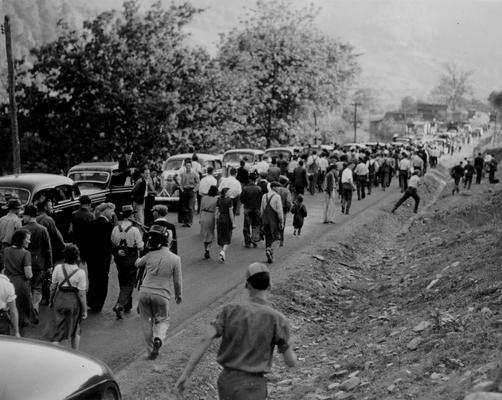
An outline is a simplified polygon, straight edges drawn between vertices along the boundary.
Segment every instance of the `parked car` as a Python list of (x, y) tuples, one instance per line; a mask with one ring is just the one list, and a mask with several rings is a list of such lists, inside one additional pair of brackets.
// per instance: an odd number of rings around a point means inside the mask
[(133, 186), (129, 176), (118, 169), (119, 163), (113, 162), (97, 162), (83, 163), (73, 166), (68, 173), (68, 177), (72, 179), (79, 188), (81, 195), (88, 195), (91, 199), (93, 207), (104, 202), (112, 202), (119, 209), (125, 204), (131, 204), (131, 193)]
[[(179, 192), (179, 171), (184, 165), (186, 159), (191, 159), (192, 155), (191, 153), (185, 153), (172, 156), (167, 159), (164, 165), (164, 170), (162, 174), (164, 186), (161, 192), (156, 196), (155, 201), (156, 204), (164, 204), (177, 207), (180, 199)], [(202, 167), (202, 177), (207, 176), (207, 167), (213, 167), (213, 174), (218, 182), (222, 175), (222, 162), (220, 156), (201, 153), (197, 153), (198, 161)]]
[(103, 363), (83, 353), (57, 346), (41, 341), (4, 336), (0, 336), (0, 371), (0, 398), (11, 400), (121, 400), (121, 394), (120, 389), (110, 369)]
[(274, 158), (278, 159), (280, 154), (282, 154), (284, 159), (288, 161), (292, 158), (295, 151), (301, 152), (301, 148), (292, 146), (290, 147), (277, 147), (269, 148), (265, 150), (263, 156), (268, 159), (270, 159), (270, 160)]
[(6, 212), (6, 204), (11, 196), (18, 197), (23, 205), (36, 204), (46, 198), (50, 198), (53, 204), (54, 212), (53, 216), (58, 227), (65, 238), (68, 238), (68, 234), (70, 225), (70, 218), (73, 211), (79, 208), (78, 200), (80, 196), (80, 192), (79, 188), (72, 179), (61, 175), (36, 173), (26, 173), (17, 175), (11, 175), (0, 177), (0, 215)]
[(228, 172), (231, 167), (238, 168), (240, 165), (240, 161), (244, 160), (247, 168), (251, 168), (254, 165), (260, 160), (264, 153), (262, 150), (252, 149), (233, 149), (225, 152), (222, 159), (224, 172), (224, 175), (227, 176)]

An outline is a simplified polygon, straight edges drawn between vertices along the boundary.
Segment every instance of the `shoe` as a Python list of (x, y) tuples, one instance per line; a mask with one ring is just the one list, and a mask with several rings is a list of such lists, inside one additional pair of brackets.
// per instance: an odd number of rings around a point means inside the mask
[(245, 248), (250, 248), (250, 244), (246, 243), (248, 244), (245, 244)]
[(207, 259), (211, 258), (210, 257), (210, 255), (209, 250), (205, 250), (204, 254), (204, 258)]
[(342, 215), (345, 211), (345, 209), (343, 205), (341, 208)]
[(282, 241), (280, 241), (279, 247), (283, 247), (284, 246), (284, 242)]
[(112, 310), (114, 311), (116, 315), (116, 319), (119, 320), (123, 318), (123, 317), (122, 313), (124, 309), (123, 308), (121, 305), (117, 304)]
[(257, 248), (258, 244), (256, 242), (252, 242), (252, 246), (255, 248)]
[(349, 210), (346, 210), (345, 214), (348, 215), (349, 215)]
[(273, 263), (273, 257), (271, 249), (267, 249), (266, 252), (267, 262), (269, 263)]
[(220, 262), (224, 262), (225, 260), (225, 253), (224, 251), (220, 251), (219, 256), (219, 258)]
[(159, 353), (159, 349), (160, 349), (162, 345), (162, 341), (160, 338), (156, 337), (153, 342), (153, 349), (148, 358), (150, 359), (148, 360), (154, 360), (158, 357)]
[(296, 230), (294, 230), (293, 235), (294, 236), (296, 236)]

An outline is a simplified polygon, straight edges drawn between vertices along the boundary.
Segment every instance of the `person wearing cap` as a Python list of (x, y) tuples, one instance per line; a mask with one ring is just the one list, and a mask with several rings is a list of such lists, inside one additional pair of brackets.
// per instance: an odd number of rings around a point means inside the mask
[(180, 304), (182, 300), (182, 273), (180, 257), (172, 253), (168, 247), (169, 231), (161, 225), (153, 224), (148, 233), (146, 246), (149, 252), (136, 261), (136, 267), (143, 272), (139, 285), (139, 302), (138, 306), (148, 353), (147, 357), (152, 360), (157, 358), (160, 349), (165, 339), (169, 324), (169, 305), (172, 295), (171, 286), (174, 286), (174, 295), (176, 303)]
[(136, 270), (135, 263), (139, 256), (139, 252), (143, 250), (144, 244), (140, 230), (128, 219), (134, 212), (132, 205), (123, 205), (119, 216), (119, 222), (113, 229), (111, 235), (111, 239), (113, 246), (113, 254), (117, 270), (120, 290), (119, 296), (116, 305), (112, 308), (116, 315), (117, 319), (122, 319), (122, 313), (131, 311), (132, 305), (132, 295), (136, 277)]
[(27, 205), (24, 210), (23, 217), (23, 229), (27, 230), (30, 234), (30, 242), (27, 250), (31, 253), (32, 278), (31, 283), (32, 300), (34, 313), (33, 320), (34, 324), (38, 324), (39, 306), (43, 296), (42, 291), (44, 279), (46, 274), (51, 272), (53, 264), (53, 256), (49, 233), (46, 228), (41, 225), (36, 221), (37, 213), (37, 208), (32, 205)]
[(257, 247), (257, 244), (260, 240), (260, 232), (261, 222), (260, 211), (262, 195), (262, 190), (256, 183), (257, 176), (255, 172), (253, 172), (249, 175), (249, 179), (247, 183), (244, 187), (240, 196), (240, 200), (243, 205), (244, 213), (243, 229), (244, 243), (246, 248), (249, 248), (250, 246)]
[(17, 199), (10, 199), (7, 204), (8, 213), (0, 218), (0, 254), (2, 249), (10, 245), (14, 232), (22, 227), (22, 222), (20, 216), (19, 216), (22, 209), (22, 203)]
[(273, 263), (273, 243), (281, 238), (281, 234), (284, 224), (284, 220), (283, 207), (281, 197), (274, 189), (279, 186), (279, 182), (274, 182), (274, 187), (269, 183), (268, 191), (262, 198), (261, 207), (260, 212), (261, 210), (263, 232), (265, 237), (265, 244), (266, 248), (265, 251), (268, 263)]
[(80, 205), (79, 209), (73, 212), (71, 218), (71, 226), (70, 230), (73, 242), (76, 244), (80, 252), (80, 257), (82, 262), (87, 262), (88, 254), (90, 250), (88, 242), (89, 240), (89, 223), (95, 218), (91, 210), (91, 201), (90, 197), (86, 195), (82, 195), (79, 200)]
[(181, 392), (185, 389), (185, 385), (201, 358), (211, 345), (214, 339), (221, 338), (217, 361), (223, 368), (217, 380), (218, 396), (220, 400), (239, 400), (244, 399), (263, 400), (267, 399), (267, 383), (265, 375), (271, 371), (274, 348), (277, 348), (287, 366), (294, 367), (297, 362), (296, 356), (290, 341), (290, 329), (289, 324), (285, 316), (273, 308), (272, 304), (268, 302), (267, 297), (270, 290), (270, 272), (266, 265), (259, 263), (254, 263), (248, 266), (246, 274), (246, 286), (249, 296), (246, 301), (239, 303), (231, 303), (223, 306), (192, 354), (184, 370), (174, 386)]
[(111, 233), (114, 227), (113, 223), (115, 207), (113, 203), (100, 203), (95, 210), (95, 219), (89, 223), (89, 252), (87, 264), (88, 276), (89, 283), (87, 297), (87, 303), (91, 312), (100, 312), (107, 296), (108, 286), (109, 272), (112, 255), (112, 250)]
[(168, 246), (171, 252), (178, 255), (177, 234), (175, 225), (169, 222), (167, 218), (168, 214), (168, 208), (166, 205), (158, 204), (153, 207), (152, 211), (154, 218), (154, 223), (152, 224), (160, 225), (164, 227), (169, 230), (169, 241)]
[(408, 186), (404, 194), (394, 206), (391, 212), (393, 213), (410, 197), (414, 198), (415, 204), (414, 209), (414, 213), (417, 213), (419, 204), (420, 202), (420, 198), (417, 193), (418, 186), (420, 182), (419, 171), (414, 171), (408, 183)]

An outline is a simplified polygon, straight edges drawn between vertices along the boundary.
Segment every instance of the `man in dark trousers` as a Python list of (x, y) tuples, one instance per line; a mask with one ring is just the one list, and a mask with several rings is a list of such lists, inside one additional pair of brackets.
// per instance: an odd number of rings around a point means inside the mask
[(419, 204), (420, 202), (420, 198), (417, 193), (418, 186), (420, 182), (419, 171), (414, 171), (409, 181), (408, 182), (408, 186), (404, 194), (395, 205), (391, 212), (393, 213), (411, 196), (415, 201), (414, 213), (417, 213)]
[(471, 160), (468, 160), (466, 165), (465, 167), (465, 171), (464, 190), (466, 187), (469, 191), (471, 189), (472, 179), (473, 181), (473, 176), (475, 172), (475, 169), (471, 162)]
[(307, 173), (304, 167), (304, 161), (300, 160), (297, 167), (294, 169), (292, 177), (292, 185), (294, 189), (294, 195), (296, 196), (300, 194), (303, 195), (308, 184)]
[(262, 195), (262, 190), (255, 182), (257, 177), (255, 173), (251, 173), (247, 185), (244, 186), (240, 196), (240, 200), (243, 205), (244, 213), (243, 232), (245, 244), (245, 247), (248, 248), (252, 245), (257, 248), (257, 242), (260, 242), (260, 232), (261, 222), (260, 211)]
[(150, 171), (144, 169), (140, 169), (137, 173), (137, 178), (131, 193), (132, 200), (136, 218), (141, 224), (145, 225), (145, 199), (147, 196), (147, 179)]
[(459, 193), (459, 184), (461, 180), (464, 176), (465, 172), (464, 168), (463, 163), (461, 160), (458, 165), (454, 166), (451, 170), (450, 174), (451, 176), (454, 180), (454, 187), (452, 190), (452, 195), (456, 194), (454, 192)]
[(96, 219), (90, 222), (89, 227), (89, 251), (87, 264), (89, 285), (87, 296), (87, 302), (89, 307), (92, 312), (100, 312), (104, 304), (107, 295), (109, 274), (112, 252), (111, 234), (114, 226), (113, 221), (115, 207), (113, 203), (102, 203), (96, 207)]
[(34, 313), (33, 322), (38, 324), (39, 306), (43, 296), (43, 286), (45, 275), (51, 272), (53, 265), (53, 256), (49, 234), (46, 228), (41, 225), (36, 221), (37, 213), (36, 207), (32, 205), (27, 205), (24, 210), (23, 219), (24, 224), (23, 229), (26, 229), (30, 234), (30, 243), (28, 249), (31, 253), (32, 267), (32, 271), (33, 275), (31, 279), (32, 300)]
[(88, 255), (90, 250), (88, 242), (89, 242), (89, 223), (95, 218), (91, 210), (91, 201), (90, 197), (86, 195), (82, 195), (79, 200), (80, 204), (79, 210), (73, 212), (71, 218), (71, 227), (70, 231), (72, 236), (73, 241), (78, 247), (80, 251), (81, 261), (83, 262), (87, 262)]
[(474, 168), (476, 172), (476, 184), (480, 184), (482, 179), (484, 164), (484, 160), (481, 153), (478, 153), (478, 156), (475, 158), (474, 163)]
[(41, 225), (45, 227), (48, 231), (51, 242), (51, 246), (54, 260), (56, 261), (62, 258), (63, 254), (62, 254), (66, 244), (61, 233), (57, 227), (55, 221), (50, 215), (53, 211), (53, 204), (51, 198), (46, 198), (44, 201), (37, 204), (38, 214), (36, 221)]
[(216, 361), (224, 368), (218, 379), (218, 396), (220, 400), (239, 400), (243, 399), (262, 400), (267, 399), (267, 381), (264, 375), (271, 371), (274, 347), (278, 349), (288, 367), (295, 367), (297, 360), (290, 341), (289, 324), (284, 315), (273, 308), (267, 300), (267, 294), (270, 289), (270, 271), (263, 263), (254, 263), (248, 266), (246, 276), (246, 288), (249, 293), (249, 298), (246, 302), (226, 304), (220, 311), (192, 355), (185, 369), (176, 383), (176, 387), (179, 391), (183, 391), (187, 380), (202, 357), (216, 338), (222, 338)]

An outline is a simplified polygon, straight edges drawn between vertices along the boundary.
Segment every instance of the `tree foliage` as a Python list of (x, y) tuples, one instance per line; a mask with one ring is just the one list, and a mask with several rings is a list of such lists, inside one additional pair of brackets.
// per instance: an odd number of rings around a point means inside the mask
[(466, 101), (466, 97), (472, 94), (472, 77), (474, 72), (461, 69), (457, 64), (446, 64), (444, 73), (441, 75), (439, 83), (433, 90), (431, 94), (432, 98), (436, 101), (447, 105), (452, 111), (456, 111), (458, 107), (464, 105)]

